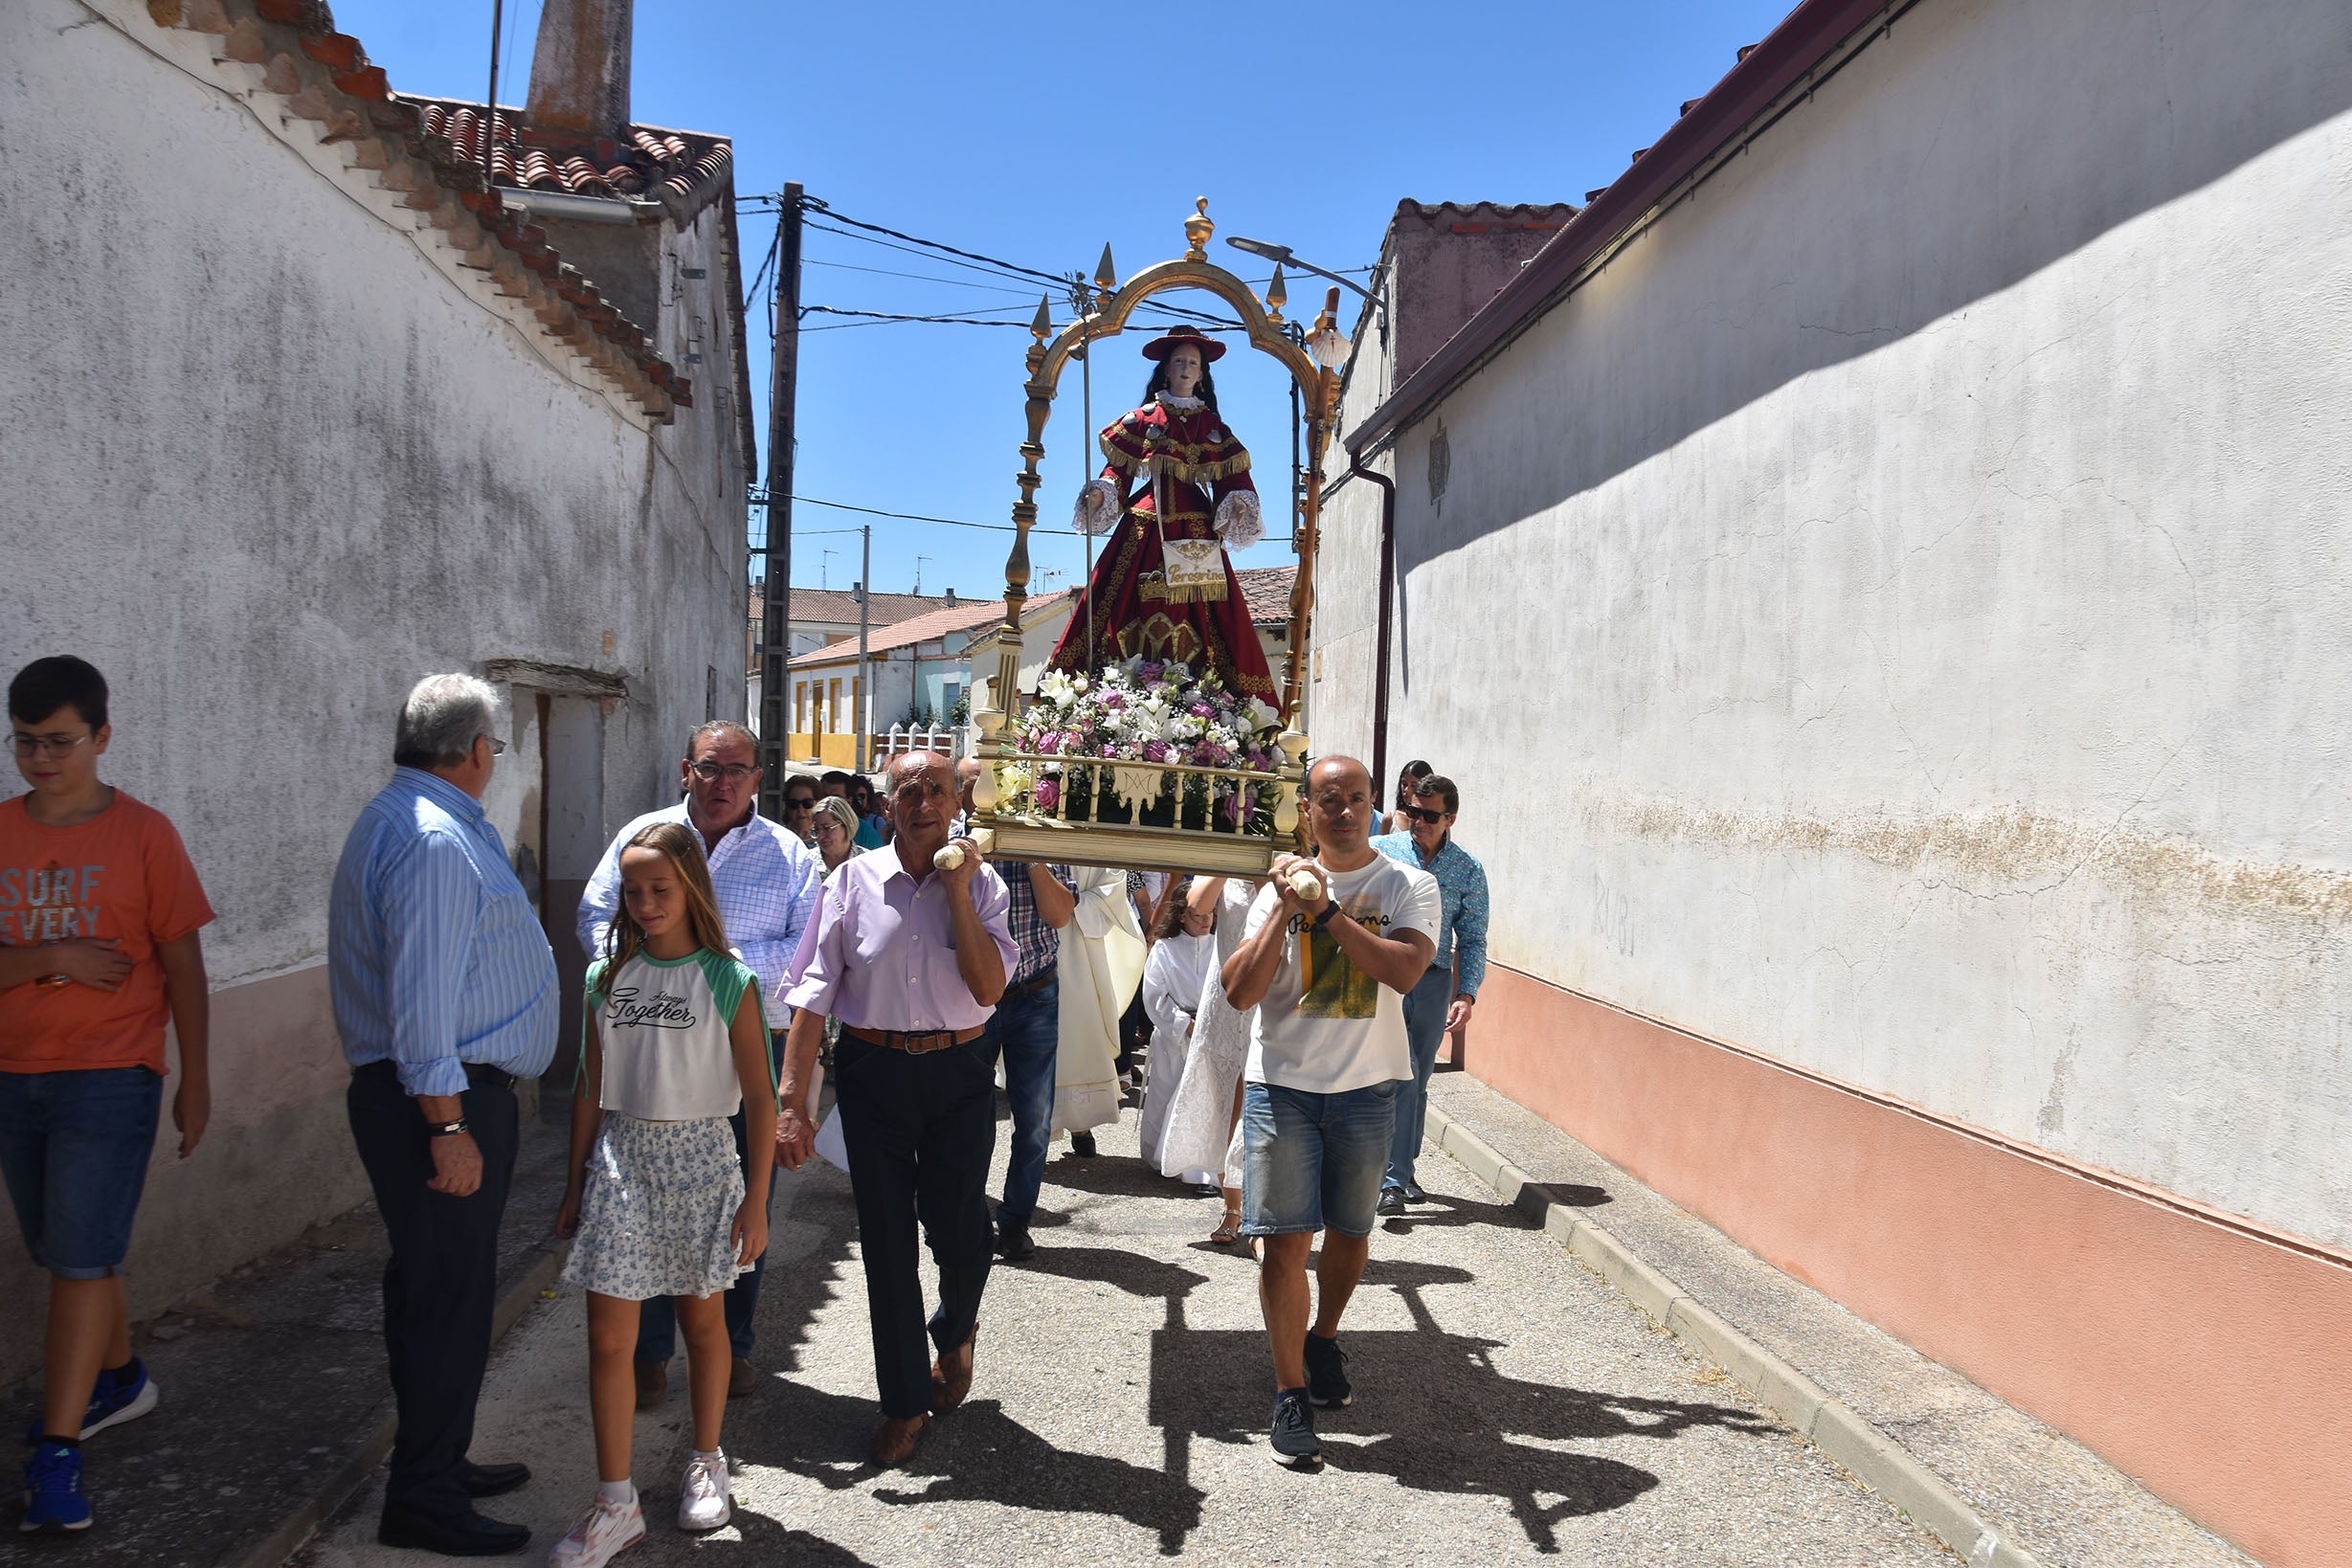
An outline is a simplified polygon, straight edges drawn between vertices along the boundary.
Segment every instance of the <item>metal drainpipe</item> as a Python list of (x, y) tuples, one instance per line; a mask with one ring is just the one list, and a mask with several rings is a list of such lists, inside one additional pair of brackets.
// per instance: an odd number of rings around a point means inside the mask
[(1395, 484), (1392, 480), (1365, 466), (1359, 457), (1352, 452), (1350, 475), (1376, 483), (1382, 491), (1374, 707), (1374, 736), (1371, 771), (1376, 796), (1389, 785), (1386, 760), (1395, 542)]

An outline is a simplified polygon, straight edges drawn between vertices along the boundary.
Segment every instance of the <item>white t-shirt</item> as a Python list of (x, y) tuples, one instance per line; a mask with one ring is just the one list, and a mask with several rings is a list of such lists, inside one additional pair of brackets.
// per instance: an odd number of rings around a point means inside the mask
[(595, 1021), (602, 1053), (600, 1108), (645, 1120), (679, 1121), (730, 1117), (742, 1105), (741, 1082), (731, 1047), (731, 1023), (748, 988), (757, 1002), (758, 976), (733, 956), (700, 948), (683, 959), (663, 961), (639, 952), (608, 979), (609, 960), (599, 959), (588, 973), (588, 1003)]
[[(1307, 933), (1294, 919), (1267, 994), (1256, 1010), (1244, 1079), (1310, 1092), (1335, 1093), (1413, 1076), (1401, 1007), (1402, 996), (1356, 969), (1329, 931)], [(1417, 930), (1434, 942), (1443, 917), (1439, 885), (1430, 874), (1377, 854), (1371, 864), (1350, 872), (1320, 871), (1340, 909), (1333, 920), (1353, 919), (1377, 935), (1393, 938), (1405, 930)], [(1244, 941), (1282, 907), (1270, 883), (1253, 901), (1244, 930)]]

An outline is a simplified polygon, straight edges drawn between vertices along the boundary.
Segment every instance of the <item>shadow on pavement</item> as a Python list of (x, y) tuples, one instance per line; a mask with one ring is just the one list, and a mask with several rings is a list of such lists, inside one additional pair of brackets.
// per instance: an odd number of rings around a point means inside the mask
[[(1266, 1349), (1262, 1332), (1190, 1328), (1184, 1304), (1209, 1272), (1113, 1245), (1043, 1247), (1021, 1271), (1103, 1284), (1164, 1307), (1151, 1339), (1147, 1418), (1163, 1435), (1159, 1467), (1059, 1447), (982, 1398), (935, 1422), (906, 1465), (880, 1474), (862, 1457), (879, 1414), (870, 1393), (835, 1394), (780, 1377), (760, 1400), (754, 1428), (735, 1438), (745, 1458), (800, 1474), (830, 1490), (865, 1490), (885, 1505), (980, 1500), (1035, 1512), (1101, 1513), (1156, 1533), (1161, 1555), (1177, 1556), (1201, 1522), (1207, 1493), (1190, 1478), (1193, 1441), (1260, 1445), (1270, 1411)], [(1432, 1288), (1476, 1284), (1461, 1266), (1375, 1258), (1363, 1288), (1395, 1290), (1415, 1326), (1346, 1334), (1358, 1399), (1353, 1407), (1316, 1412), (1326, 1465), (1338, 1470), (1385, 1475), (1420, 1492), (1502, 1498), (1537, 1552), (1557, 1552), (1561, 1522), (1620, 1508), (1657, 1487), (1659, 1476), (1638, 1466), (1553, 1445), (1634, 1439), (1668, 1442), (1691, 1429), (1769, 1430), (1770, 1419), (1732, 1405), (1631, 1397), (1512, 1378), (1495, 1365), (1498, 1341), (1447, 1332), (1424, 1299)], [(856, 1227), (844, 1183), (805, 1195), (794, 1217), (824, 1227), (825, 1242), (796, 1268), (770, 1276), (761, 1312), (766, 1324), (806, 1326), (824, 1293), (863, 1291), (847, 1248)], [(1057, 1161), (1056, 1179), (1083, 1173), (1091, 1191), (1160, 1193), (1166, 1185), (1131, 1160)], [(1528, 1226), (1506, 1206), (1438, 1198), (1438, 1214), (1421, 1222)], [(807, 1560), (856, 1562), (839, 1548), (786, 1533), (772, 1538), (797, 1561), (809, 1547), (840, 1554)], [(778, 1345), (771, 1354), (787, 1366), (798, 1358)]]
[[(1396, 1290), (1416, 1321), (1413, 1330), (1351, 1333), (1345, 1338), (1363, 1397), (1356, 1406), (1316, 1413), (1326, 1464), (1340, 1469), (1385, 1474), (1414, 1490), (1503, 1497), (1538, 1552), (1557, 1551), (1557, 1527), (1562, 1520), (1622, 1507), (1658, 1485), (1657, 1475), (1620, 1461), (1540, 1446), (1552, 1443), (1645, 1437), (1668, 1442), (1693, 1426), (1768, 1430), (1770, 1420), (1731, 1405), (1635, 1398), (1529, 1381), (1506, 1376), (1492, 1362), (1499, 1342), (1447, 1333), (1437, 1323), (1422, 1294), (1431, 1286), (1474, 1284), (1474, 1276), (1456, 1266), (1374, 1260), (1363, 1284)], [(1184, 1324), (1183, 1299), (1208, 1277), (1185, 1267), (1109, 1247), (1042, 1251), (1034, 1267), (1064, 1277), (1094, 1280), (1166, 1303), (1166, 1323), (1153, 1333), (1148, 1420), (1162, 1429), (1169, 1479), (1185, 1479), (1193, 1436), (1232, 1443), (1260, 1443), (1270, 1407), (1265, 1337), (1256, 1331), (1201, 1331)], [(1151, 1521), (1160, 1530), (1163, 1554), (1179, 1551), (1190, 1522), (1163, 1516)]]

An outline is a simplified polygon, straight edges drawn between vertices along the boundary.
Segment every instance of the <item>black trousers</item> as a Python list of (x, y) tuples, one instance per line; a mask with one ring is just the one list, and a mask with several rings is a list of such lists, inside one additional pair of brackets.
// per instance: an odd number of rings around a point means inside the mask
[[(994, 1063), (983, 1040), (917, 1056), (843, 1036), (836, 1047), (834, 1083), (855, 1195), (881, 1404), (887, 1417), (906, 1418), (930, 1413), (931, 1354), (958, 1348), (973, 1333), (991, 1262), (993, 1235), (984, 1195), (996, 1131)], [(918, 1219), (940, 1272), (940, 1301), (926, 1329), (916, 1250)]]
[(391, 1457), (385, 1505), (445, 1519), (472, 1511), (460, 1478), (473, 1433), (476, 1404), (489, 1352), (498, 1264), (498, 1236), (511, 1183), (518, 1150), (518, 1109), (511, 1086), (474, 1086), (462, 1094), (463, 1114), (482, 1156), (482, 1183), (474, 1194), (459, 1198), (427, 1189), (435, 1169), (422, 1113), (391, 1072), (362, 1070), (352, 1078), (347, 1101), (354, 1138), (388, 1233), (392, 1254), (383, 1278), (384, 1326), (390, 1376), (397, 1407), (397, 1427)]

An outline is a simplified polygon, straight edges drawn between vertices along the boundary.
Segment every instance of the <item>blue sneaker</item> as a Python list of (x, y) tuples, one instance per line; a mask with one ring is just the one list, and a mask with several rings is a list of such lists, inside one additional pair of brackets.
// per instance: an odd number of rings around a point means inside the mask
[[(127, 1375), (118, 1379), (101, 1369), (93, 1390), (78, 1437), (84, 1441), (104, 1428), (138, 1419), (155, 1409), (159, 1397), (158, 1385), (149, 1376), (142, 1359), (133, 1356)], [(27, 1428), (26, 1441), (36, 1445), (44, 1436), (44, 1419), (36, 1416)]]
[(83, 1464), (81, 1452), (56, 1443), (40, 1443), (25, 1466), (25, 1496), (27, 1509), (19, 1528), (22, 1533), (81, 1531), (90, 1526), (93, 1514), (83, 1489)]

